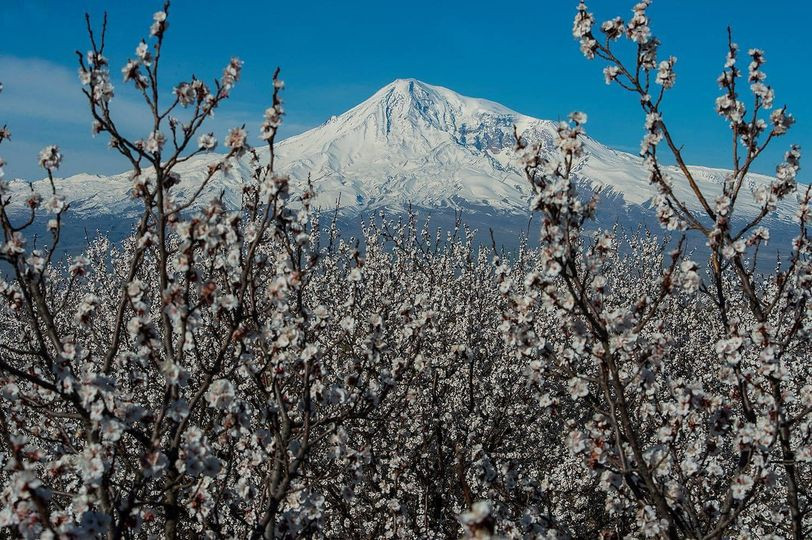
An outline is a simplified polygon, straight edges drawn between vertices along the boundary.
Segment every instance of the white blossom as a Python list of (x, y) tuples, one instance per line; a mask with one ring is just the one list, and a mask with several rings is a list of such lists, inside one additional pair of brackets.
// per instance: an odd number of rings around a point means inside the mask
[(59, 149), (56, 145), (49, 145), (42, 149), (39, 154), (39, 162), (40, 166), (49, 171), (54, 171), (60, 167), (62, 160), (62, 155)]

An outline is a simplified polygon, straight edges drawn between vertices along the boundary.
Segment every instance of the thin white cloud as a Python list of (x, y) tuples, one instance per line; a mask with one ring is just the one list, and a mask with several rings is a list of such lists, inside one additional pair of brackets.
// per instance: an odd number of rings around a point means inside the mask
[[(7, 172), (11, 177), (40, 178), (41, 172), (36, 165), (36, 151), (48, 144), (58, 144), (63, 148), (66, 158), (60, 174), (68, 175), (84, 172), (107, 174), (121, 172), (127, 166), (115, 153), (107, 148), (103, 136), (95, 139), (90, 134), (91, 121), (87, 102), (82, 92), (76, 71), (59, 64), (41, 59), (0, 55), (0, 80), (4, 85), (4, 90), (0, 96), (0, 125), (7, 122), (14, 135), (12, 141), (3, 144), (0, 150), (8, 163)], [(144, 137), (151, 128), (150, 116), (140, 95), (132, 89), (116, 82), (113, 69), (113, 82), (116, 87), (116, 95), (111, 104), (112, 115), (124, 135), (135, 139)], [(226, 102), (204, 125), (204, 130), (213, 132), (222, 140), (229, 128), (245, 124), (252, 139), (258, 134), (263, 110), (251, 111), (235, 109), (235, 104)], [(302, 132), (312, 125), (289, 123), (283, 125), (282, 135), (287, 136)]]
[(54, 63), (39, 59), (29, 59), (0, 55), (0, 79), (4, 85), (4, 90), (0, 97), (0, 112), (3, 116), (22, 117), (33, 119), (74, 123), (87, 122), (87, 112), (84, 105), (79, 83), (76, 74)]
[[(4, 55), (0, 55), (0, 78), (4, 85), (4, 90), (0, 97), (0, 115), (14, 119), (37, 120), (85, 126), (89, 131), (90, 119), (87, 101), (82, 93), (76, 70), (69, 69), (60, 64), (37, 58), (23, 58)], [(124, 127), (136, 128), (146, 125), (143, 112), (143, 105), (125, 95), (118, 95), (111, 104), (111, 109)]]

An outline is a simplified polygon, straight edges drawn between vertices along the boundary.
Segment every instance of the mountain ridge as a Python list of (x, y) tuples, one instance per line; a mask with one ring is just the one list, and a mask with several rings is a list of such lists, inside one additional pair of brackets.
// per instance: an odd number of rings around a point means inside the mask
[[(554, 152), (556, 122), (526, 116), (493, 101), (463, 96), (446, 88), (407, 78), (393, 81), (356, 106), (307, 131), (280, 141), (275, 148), (279, 173), (291, 175), (293, 186), (301, 188), (310, 174), (317, 195), (316, 206), (332, 210), (340, 200), (340, 211), (347, 219), (380, 210), (398, 213), (408, 207), (516, 216), (527, 216), (531, 194), (514, 151), (513, 125), (524, 139), (540, 144), (545, 152)], [(630, 214), (649, 213), (655, 226), (650, 200), (656, 193), (640, 157), (610, 148), (589, 137), (584, 137), (585, 156), (575, 167), (575, 180), (584, 193), (601, 187), (602, 197), (612, 205), (615, 214), (625, 208)], [(140, 202), (130, 197), (131, 182), (127, 173), (103, 177), (87, 173), (56, 180), (57, 187), (71, 205), (71, 212), (80, 219), (127, 218), (137, 215)], [(217, 174), (199, 200), (202, 204), (224, 191), (227, 205), (238, 206), (242, 180), (251, 174), (247, 158), (240, 158), (228, 174)], [(179, 202), (193, 194), (206, 174), (208, 164), (223, 157), (215, 153), (196, 156), (175, 168), (183, 180), (176, 189)], [(705, 167), (690, 167), (709, 201), (719, 195), (727, 170)], [(665, 167), (673, 180), (674, 191), (693, 209), (699, 211), (699, 204), (678, 169)], [(794, 213), (792, 201), (782, 201), (777, 212), (767, 221), (789, 224)], [(741, 196), (739, 204), (743, 216), (755, 215), (760, 209), (749, 192)], [(752, 174), (747, 177), (753, 185), (771, 181), (769, 176)], [(27, 182), (12, 181), (11, 191), (29, 190)], [(42, 181), (36, 181), (33, 186), (46, 194)], [(19, 209), (26, 197), (15, 197)]]

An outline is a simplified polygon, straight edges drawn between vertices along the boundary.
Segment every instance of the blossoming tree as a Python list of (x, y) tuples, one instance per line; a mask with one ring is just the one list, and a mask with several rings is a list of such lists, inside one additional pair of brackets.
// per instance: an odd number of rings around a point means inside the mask
[[(275, 169), (274, 141), (284, 113), (278, 70), (259, 135), (266, 145), (252, 149), (243, 126), (230, 131), (199, 188), (182, 197), (176, 166), (219, 145), (203, 126), (239, 81), (242, 63), (235, 57), (210, 85), (194, 77), (161, 94), (160, 69), (170, 4), (154, 15), (149, 34), (120, 72), (142, 97), (152, 125), (146, 136), (131, 137), (120, 129), (110, 108), (115, 92), (105, 51), (106, 20), (98, 33), (87, 19), (91, 48), (77, 62), (94, 129), (131, 166), (132, 193), (144, 206), (133, 233), (121, 246), (96, 238), (82, 255), (65, 262), (55, 255), (70, 210), (53, 179), (63, 157), (55, 145), (39, 155), (52, 190), (28, 196), (29, 216), (20, 223), (10, 213), (10, 192), (0, 176), (0, 257), (9, 271), (0, 284), (0, 441), (3, 462), (0, 525), (10, 534), (31, 538), (127, 538), (460, 537), (804, 537), (809, 534), (812, 389), (809, 379), (811, 270), (808, 229), (810, 190), (798, 190), (799, 149), (791, 147), (770, 184), (751, 185), (747, 174), (766, 146), (793, 125), (765, 82), (763, 51), (749, 50), (749, 108), (742, 99), (737, 45), (730, 41), (716, 110), (731, 124), (732, 170), (715, 201), (700, 189), (668, 129), (661, 104), (676, 80), (674, 56), (660, 61), (647, 12), (650, 2), (640, 2), (629, 20), (613, 19), (599, 26), (581, 2), (572, 29), (586, 57), (606, 61), (605, 80), (637, 95), (646, 122), (641, 155), (660, 194), (653, 202), (668, 239), (614, 229), (590, 233), (597, 200), (581, 200), (575, 188), (586, 114), (576, 113), (559, 126), (553, 154), (517, 135), (517, 151), (534, 194), (531, 209), (542, 217), (539, 243), (509, 255), (474, 243), (474, 235), (460, 222), (445, 235), (411, 216), (394, 221), (384, 215), (364, 225), (362, 238), (344, 238), (312, 208), (313, 186), (297, 193)], [(798, 235), (772, 274), (757, 273), (769, 235), (764, 219), (787, 197), (798, 197)], [(240, 173), (236, 161), (249, 164), (239, 208), (229, 208), (222, 198), (200, 201), (206, 186), (218, 175)], [(735, 209), (743, 197), (752, 197), (762, 210), (749, 222), (739, 223)], [(40, 247), (31, 247), (35, 222), (46, 211), (49, 236)], [(657, 153), (665, 145), (681, 173), (670, 176)], [(690, 185), (695, 202), (680, 199), (675, 183)], [(691, 238), (704, 238), (706, 250), (688, 251)], [(629, 61), (617, 50), (620, 39), (628, 40)]]

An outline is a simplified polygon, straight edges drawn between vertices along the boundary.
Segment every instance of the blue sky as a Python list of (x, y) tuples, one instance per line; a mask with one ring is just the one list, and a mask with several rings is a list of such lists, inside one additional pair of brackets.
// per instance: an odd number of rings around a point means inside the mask
[[(574, 109), (589, 113), (588, 133), (605, 144), (636, 153), (643, 123), (635, 99), (618, 88), (604, 86), (601, 63), (585, 61), (570, 33), (576, 0), (519, 2), (416, 0), (405, 2), (356, 1), (332, 2), (176, 0), (172, 6), (163, 69), (166, 84), (188, 79), (191, 72), (206, 80), (218, 75), (232, 54), (246, 61), (241, 82), (210, 127), (221, 134), (231, 125), (255, 126), (268, 102), (271, 72), (279, 64), (286, 84), (286, 135), (298, 133), (352, 107), (395, 78), (413, 77), (466, 95), (491, 99), (526, 114), (547, 119), (560, 119)], [(7, 122), (14, 138), (0, 147), (8, 177), (42, 177), (36, 166), (36, 153), (44, 144), (57, 143), (64, 149), (64, 175), (83, 171), (109, 173), (124, 171), (125, 164), (105, 147), (105, 140), (91, 138), (89, 120), (79, 92), (74, 51), (87, 49), (83, 17), (86, 10), (98, 20), (106, 9), (109, 13), (108, 54), (116, 71), (131, 56), (140, 38), (147, 35), (152, 13), (161, 6), (157, 1), (122, 2), (35, 0), (4, 0), (0, 23), (0, 79), (6, 86), (0, 97), (0, 125)], [(806, 29), (812, 20), (812, 5), (794, 0), (774, 0), (770, 2), (715, 0), (656, 0), (650, 11), (655, 32), (662, 41), (661, 55), (677, 55), (677, 84), (665, 104), (666, 118), (690, 163), (729, 167), (730, 146), (725, 124), (714, 112), (713, 101), (719, 93), (715, 81), (724, 58), (727, 24), (744, 50), (755, 46), (766, 50), (768, 82), (776, 89), (776, 104), (787, 104), (798, 121), (793, 131), (776, 143), (755, 170), (770, 173), (791, 142), (812, 148), (809, 62), (812, 52)], [(113, 107), (134, 137), (143, 137), (141, 110), (133, 95), (121, 92)], [(633, 1), (623, 0), (591, 2), (600, 21), (618, 15), (628, 18)]]

